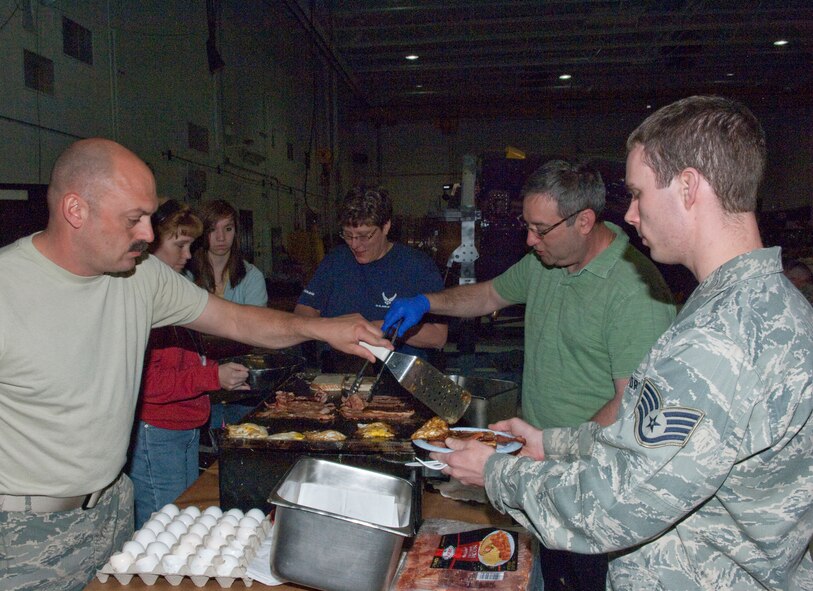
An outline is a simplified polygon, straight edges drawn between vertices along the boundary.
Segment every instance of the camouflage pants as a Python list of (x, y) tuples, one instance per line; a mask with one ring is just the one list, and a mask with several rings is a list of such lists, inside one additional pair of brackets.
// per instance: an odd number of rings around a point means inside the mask
[(132, 483), (126, 475), (122, 475), (115, 484), (105, 491), (93, 509), (47, 513), (15, 512), (0, 512), (0, 588), (4, 591), (71, 591), (83, 589), (111, 554), (122, 546), (133, 533), (133, 496)]

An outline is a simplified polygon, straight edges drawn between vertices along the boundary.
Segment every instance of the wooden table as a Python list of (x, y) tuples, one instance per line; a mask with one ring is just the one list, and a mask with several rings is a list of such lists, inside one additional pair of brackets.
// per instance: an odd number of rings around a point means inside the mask
[[(469, 503), (451, 500), (435, 492), (423, 491), (422, 518), (427, 519), (435, 518), (450, 519), (477, 524), (503, 526), (512, 525), (511, 519), (495, 511), (491, 505)], [(192, 505), (203, 508), (214, 505), (219, 505), (219, 473), (218, 465), (214, 464), (203, 473), (196, 482), (179, 497), (175, 504), (182, 508)], [(112, 575), (105, 584), (101, 583), (95, 578), (84, 591), (109, 591), (113, 589), (127, 589), (131, 591), (159, 591), (172, 590), (191, 591), (199, 588), (188, 578), (184, 578), (180, 585), (173, 586), (163, 578), (159, 578), (154, 585), (146, 585), (136, 575), (126, 587), (120, 584)], [(254, 581), (250, 587), (252, 591), (276, 591), (307, 590), (311, 588), (288, 583), (276, 586), (270, 586)], [(240, 590), (249, 588), (240, 580), (236, 580), (229, 589)], [(216, 580), (210, 580), (202, 589), (222, 589)]]

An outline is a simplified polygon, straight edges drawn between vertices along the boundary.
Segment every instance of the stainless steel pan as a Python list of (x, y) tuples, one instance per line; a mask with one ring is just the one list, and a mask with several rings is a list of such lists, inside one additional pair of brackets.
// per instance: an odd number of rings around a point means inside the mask
[(256, 353), (225, 358), (217, 362), (221, 364), (231, 362), (240, 364), (248, 368), (249, 372), (247, 382), (250, 389), (246, 390), (218, 390), (210, 393), (210, 399), (212, 403), (231, 402), (254, 397), (274, 391), (294, 373), (304, 370), (306, 362), (304, 358), (290, 354), (273, 352), (275, 353)]

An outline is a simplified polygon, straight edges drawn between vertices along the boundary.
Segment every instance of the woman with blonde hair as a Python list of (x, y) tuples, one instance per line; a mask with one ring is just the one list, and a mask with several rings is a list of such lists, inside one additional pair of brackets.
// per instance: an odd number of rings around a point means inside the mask
[[(222, 389), (247, 389), (247, 368), (235, 363), (219, 364), (207, 359), (199, 334), (181, 326), (167, 326), (151, 330), (145, 360), (145, 370), (129, 456), (128, 473), (133, 482), (135, 503), (135, 527), (139, 529), (152, 513), (179, 496), (199, 476), (199, 429), (208, 419), (211, 405), (206, 392)], [(149, 252), (181, 274), (190, 256), (190, 245), (203, 232), (203, 224), (186, 205), (170, 200), (163, 203), (151, 218), (155, 237)]]

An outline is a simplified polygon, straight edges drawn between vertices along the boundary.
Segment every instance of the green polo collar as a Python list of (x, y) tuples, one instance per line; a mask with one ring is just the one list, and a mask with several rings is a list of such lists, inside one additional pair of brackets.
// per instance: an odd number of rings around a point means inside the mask
[(629, 237), (620, 227), (610, 222), (605, 221), (601, 222), (612, 231), (617, 237), (601, 252), (583, 268), (570, 276), (578, 276), (584, 272), (589, 272), (602, 278), (607, 278), (610, 274), (612, 269), (618, 261), (623, 255), (629, 243)]

